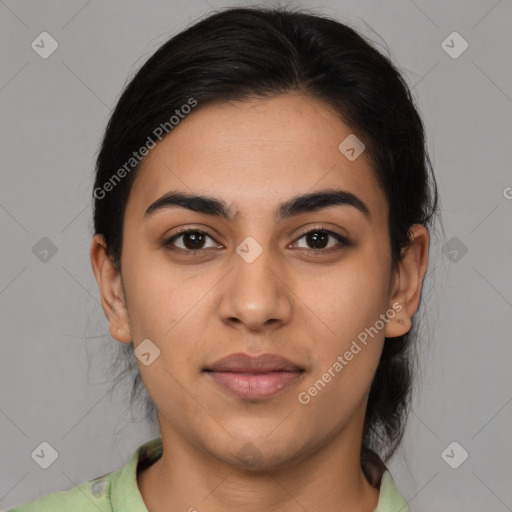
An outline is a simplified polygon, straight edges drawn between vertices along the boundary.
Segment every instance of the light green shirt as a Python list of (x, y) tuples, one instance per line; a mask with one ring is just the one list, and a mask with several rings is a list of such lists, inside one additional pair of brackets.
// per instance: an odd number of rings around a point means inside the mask
[[(138, 447), (125, 465), (120, 469), (97, 478), (77, 485), (69, 490), (55, 492), (17, 507), (8, 512), (148, 512), (138, 488), (136, 476), (138, 463), (147, 467), (157, 460), (162, 455), (162, 443), (161, 438), (156, 438), (145, 443)], [(397, 489), (390, 472), (386, 469), (382, 475), (378, 505), (374, 512), (409, 512), (407, 502)]]

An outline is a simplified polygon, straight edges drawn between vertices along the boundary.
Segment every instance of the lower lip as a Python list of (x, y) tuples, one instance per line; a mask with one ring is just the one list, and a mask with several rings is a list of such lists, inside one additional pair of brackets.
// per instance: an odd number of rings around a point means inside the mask
[(265, 373), (247, 373), (225, 372), (208, 372), (212, 379), (223, 388), (237, 396), (244, 399), (255, 400), (268, 398), (274, 395), (280, 391), (296, 383), (303, 372), (297, 371), (276, 371)]

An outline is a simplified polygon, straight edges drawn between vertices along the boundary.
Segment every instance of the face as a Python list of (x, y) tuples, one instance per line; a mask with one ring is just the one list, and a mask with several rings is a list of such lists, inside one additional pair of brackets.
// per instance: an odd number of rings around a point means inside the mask
[[(362, 430), (367, 397), (385, 339), (405, 333), (418, 302), (407, 303), (407, 292), (416, 290), (426, 263), (401, 268), (406, 280), (391, 272), (391, 254), (388, 230), (388, 204), (365, 153), (351, 161), (337, 147), (352, 131), (324, 102), (293, 93), (269, 99), (256, 99), (197, 108), (147, 154), (133, 184), (124, 218), (121, 272), (118, 276), (94, 248), (93, 265), (101, 288), (112, 335), (121, 342), (132, 342), (144, 356), (137, 362), (145, 384), (157, 408), (162, 435), (192, 450), (236, 466), (278, 467), (307, 456), (334, 439), (356, 444)], [(147, 209), (170, 191), (219, 201), (212, 206), (198, 200), (188, 203), (172, 201)], [(291, 203), (295, 197), (333, 191), (316, 202)]]

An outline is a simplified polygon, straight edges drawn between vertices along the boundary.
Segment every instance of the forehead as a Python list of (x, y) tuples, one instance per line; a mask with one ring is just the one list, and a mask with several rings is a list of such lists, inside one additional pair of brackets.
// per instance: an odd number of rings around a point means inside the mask
[(329, 106), (320, 100), (298, 94), (288, 94), (265, 99), (257, 98), (244, 101), (226, 102), (197, 107), (176, 126), (171, 133), (150, 150), (141, 163), (129, 197), (127, 212), (141, 220), (148, 205), (170, 190), (180, 190), (187, 193), (208, 195), (223, 198), (238, 217), (266, 210), (273, 212), (276, 205), (288, 197), (327, 188), (343, 189), (360, 197), (370, 208), (372, 217), (387, 216), (387, 205), (382, 191), (378, 185), (367, 154), (363, 151), (359, 157), (351, 161), (340, 151), (339, 144), (354, 133)]

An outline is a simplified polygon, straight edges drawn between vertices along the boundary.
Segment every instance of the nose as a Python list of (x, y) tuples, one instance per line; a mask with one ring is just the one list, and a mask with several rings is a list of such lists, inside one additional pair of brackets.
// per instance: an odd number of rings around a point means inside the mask
[(270, 250), (265, 250), (253, 261), (246, 259), (234, 251), (232, 258), (232, 263), (234, 267), (228, 274), (222, 291), (223, 295), (219, 307), (219, 314), (223, 322), (233, 325), (240, 324), (252, 331), (268, 329), (270, 325), (274, 329), (289, 322), (292, 312), (292, 292), (287, 282), (286, 273), (272, 255)]

